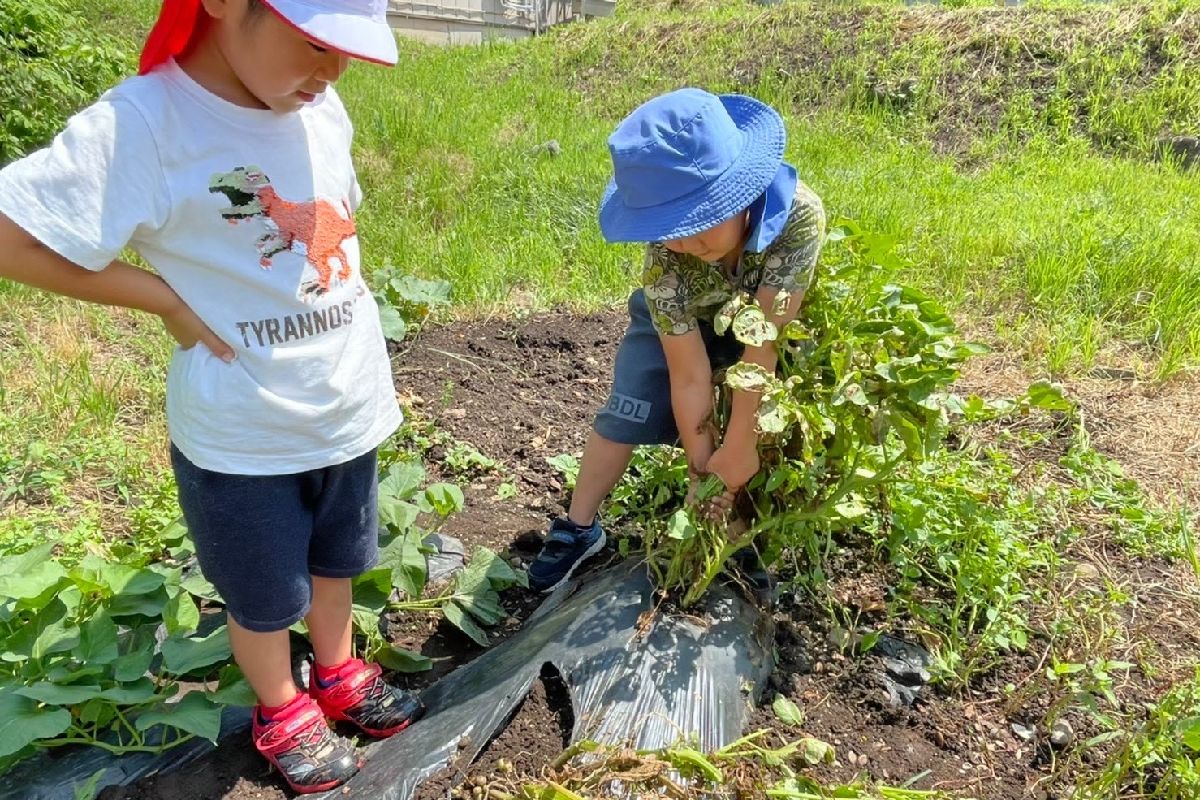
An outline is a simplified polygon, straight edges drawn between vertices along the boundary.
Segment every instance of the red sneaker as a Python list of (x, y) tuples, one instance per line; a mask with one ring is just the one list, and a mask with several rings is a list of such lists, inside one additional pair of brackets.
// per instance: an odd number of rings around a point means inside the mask
[(252, 734), (256, 749), (279, 770), (293, 790), (302, 794), (321, 792), (337, 787), (356, 774), (360, 766), (354, 747), (350, 742), (336, 735), (330, 728), (322, 711), (309, 695), (301, 694), (271, 720), (265, 720), (260, 707), (254, 708)]
[(319, 681), (315, 665), (310, 676), (310, 693), (325, 714), (331, 719), (350, 722), (369, 735), (382, 738), (388, 737), (403, 730), (424, 713), (425, 707), (414, 694), (389, 685), (381, 676), (381, 667), (376, 664), (368, 664), (359, 659), (351, 658), (335, 669), (332, 677), (325, 681)]

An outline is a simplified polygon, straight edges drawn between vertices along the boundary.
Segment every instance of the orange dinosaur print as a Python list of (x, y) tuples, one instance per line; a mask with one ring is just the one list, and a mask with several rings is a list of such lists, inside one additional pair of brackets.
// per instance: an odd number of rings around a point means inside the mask
[(288, 201), (278, 194), (263, 171), (255, 167), (239, 167), (231, 172), (214, 176), (210, 185), (210, 192), (224, 194), (232, 205), (220, 214), (232, 224), (252, 219), (260, 219), (268, 231), (256, 241), (262, 268), (269, 269), (272, 265), (272, 258), (279, 253), (289, 251), (302, 252), (316, 274), (315, 278), (301, 282), (297, 296), (305, 300), (321, 296), (329, 291), (335, 274), (338, 281), (344, 283), (351, 278), (351, 265), (342, 244), (356, 234), (356, 227), (350, 207), (343, 201), (344, 217), (330, 201), (321, 199), (305, 202)]

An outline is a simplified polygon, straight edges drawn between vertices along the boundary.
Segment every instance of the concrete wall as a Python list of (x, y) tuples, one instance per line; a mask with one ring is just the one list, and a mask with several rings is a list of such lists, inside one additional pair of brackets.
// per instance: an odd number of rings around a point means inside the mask
[[(477, 44), (493, 38), (525, 38), (556, 24), (576, 19), (611, 15), (616, 0), (389, 0), (389, 21), (398, 32), (424, 41), (442, 44)], [(534, 15), (535, 2), (540, 14)]]

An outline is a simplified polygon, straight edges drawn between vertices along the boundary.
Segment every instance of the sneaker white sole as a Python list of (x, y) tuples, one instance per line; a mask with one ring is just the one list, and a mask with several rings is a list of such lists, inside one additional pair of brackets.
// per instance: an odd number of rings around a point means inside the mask
[(596, 542), (585, 551), (568, 570), (561, 579), (541, 592), (543, 594), (551, 593), (569, 580), (577, 569), (586, 561), (601, 551), (606, 543), (606, 535), (602, 530)]

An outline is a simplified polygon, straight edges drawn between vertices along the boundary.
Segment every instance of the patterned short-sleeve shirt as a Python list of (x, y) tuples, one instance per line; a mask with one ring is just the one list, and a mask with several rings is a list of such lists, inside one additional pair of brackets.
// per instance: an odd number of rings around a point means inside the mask
[(815, 192), (802, 182), (798, 182), (787, 221), (777, 237), (760, 252), (744, 252), (737, 274), (729, 274), (721, 264), (710, 263), (693, 256), (671, 252), (659, 242), (647, 246), (643, 276), (644, 293), (656, 329), (663, 334), (680, 335), (696, 329), (699, 320), (711, 321), (719, 310), (735, 293), (746, 292), (753, 294), (763, 287), (803, 293), (811, 282), (825, 234), (826, 219), (823, 204)]

